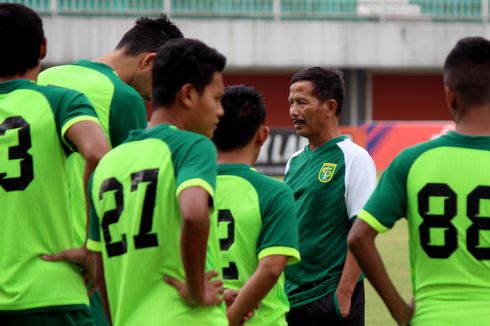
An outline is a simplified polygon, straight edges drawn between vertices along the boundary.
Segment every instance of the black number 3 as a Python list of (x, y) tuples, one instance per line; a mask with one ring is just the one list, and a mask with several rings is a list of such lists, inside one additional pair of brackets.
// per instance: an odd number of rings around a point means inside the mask
[(34, 178), (33, 169), (33, 163), (32, 156), (27, 152), (31, 147), (30, 125), (20, 116), (14, 116), (5, 119), (0, 125), (0, 136), (4, 136), (8, 130), (14, 129), (18, 129), (18, 145), (9, 147), (8, 156), (9, 160), (20, 160), (20, 177), (7, 178), (7, 173), (0, 173), (0, 186), (6, 191), (16, 191), (25, 190)]

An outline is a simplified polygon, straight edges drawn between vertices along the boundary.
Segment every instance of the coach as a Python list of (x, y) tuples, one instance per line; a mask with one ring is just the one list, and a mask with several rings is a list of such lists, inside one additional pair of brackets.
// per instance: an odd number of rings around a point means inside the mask
[(291, 78), (289, 98), (291, 119), (298, 134), (308, 139), (308, 144), (290, 158), (286, 166), (285, 181), (294, 192), (298, 214), (299, 242), (302, 262), (286, 269), (286, 289), (291, 307), (288, 317), (288, 325), (364, 325), (364, 289), (360, 269), (347, 248), (346, 239), (354, 218), (368, 199), (376, 184), (376, 174), (374, 162), (365, 149), (353, 143), (346, 136), (341, 136), (339, 128), (339, 117), (342, 107), (345, 89), (342, 73), (334, 69), (318, 67), (311, 67), (298, 72)]

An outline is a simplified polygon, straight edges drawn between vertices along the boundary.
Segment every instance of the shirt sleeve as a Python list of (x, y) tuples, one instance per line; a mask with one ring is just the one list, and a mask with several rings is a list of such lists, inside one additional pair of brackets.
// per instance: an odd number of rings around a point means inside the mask
[(368, 201), (363, 209), (359, 212), (358, 217), (370, 225), (371, 227), (379, 232), (385, 232), (393, 226), (395, 222), (406, 215), (406, 180), (408, 171), (402, 159), (399, 155), (386, 170), (383, 175), (378, 186)]
[(100, 227), (99, 218), (95, 209), (92, 194), (93, 189), (92, 188), (92, 184), (93, 184), (92, 180), (93, 176), (92, 176), (89, 181), (88, 189), (90, 217), (89, 218), (89, 235), (87, 243), (87, 248), (92, 251), (100, 252), (102, 248), (100, 236)]
[(117, 96), (117, 92), (111, 104), (109, 119), (109, 131), (112, 147), (115, 147), (124, 142), (132, 130), (146, 128), (147, 124), (146, 110), (144, 102), (139, 94), (124, 96)]
[(177, 196), (185, 189), (190, 187), (197, 186), (201, 187), (207, 191), (213, 199), (216, 182), (217, 166), (217, 153), (214, 145), (209, 139), (202, 137), (197, 140), (192, 142), (192, 144), (186, 148), (181, 149), (182, 153), (176, 157), (176, 176)]
[(47, 86), (47, 97), (53, 109), (57, 129), (63, 143), (72, 151), (76, 151), (76, 148), (66, 138), (66, 133), (70, 127), (81, 121), (91, 121), (99, 123), (96, 113), (89, 100), (82, 94), (76, 91), (59, 87), (51, 86)]
[(345, 197), (347, 213), (349, 218), (350, 219), (354, 218), (364, 206), (374, 190), (376, 186), (376, 170), (374, 161), (365, 149), (360, 149), (350, 158), (351, 162), (346, 162), (345, 185)]
[(257, 254), (259, 260), (270, 255), (283, 255), (288, 256), (288, 264), (293, 264), (300, 261), (300, 257), (298, 239), (298, 229), (296, 211), (294, 198), (290, 189), (281, 184), (278, 190), (274, 191), (270, 188), (264, 209), (261, 208), (262, 220), (262, 225), (257, 244)]

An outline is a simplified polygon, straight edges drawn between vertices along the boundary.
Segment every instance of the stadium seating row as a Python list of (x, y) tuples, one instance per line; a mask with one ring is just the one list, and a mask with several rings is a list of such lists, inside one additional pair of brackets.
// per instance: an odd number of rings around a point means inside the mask
[(489, 9), (488, 0), (389, 0), (385, 1), (377, 0), (219, 0), (7, 0), (7, 2), (20, 2), (42, 13), (106, 15), (133, 15), (157, 13), (165, 10), (170, 10), (172, 16), (186, 16), (193, 17), (197, 16), (218, 17), (273, 18), (278, 17), (282, 19), (295, 18), (303, 18), (356, 19), (377, 18), (381, 16), (390, 16), (434, 19), (435, 20), (475, 20), (480, 21), (488, 18)]

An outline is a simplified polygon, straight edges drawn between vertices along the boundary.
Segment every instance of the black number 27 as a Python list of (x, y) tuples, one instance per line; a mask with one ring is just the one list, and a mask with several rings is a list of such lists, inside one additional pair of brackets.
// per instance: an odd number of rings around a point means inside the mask
[[(144, 199), (139, 232), (134, 238), (135, 249), (141, 249), (151, 247), (158, 247), (158, 242), (157, 235), (151, 232), (153, 220), (158, 176), (159, 169), (148, 169), (131, 174), (131, 191), (136, 191), (140, 183), (144, 182), (148, 183), (145, 194)], [(105, 212), (102, 218), (102, 225), (103, 235), (108, 257), (112, 257), (125, 254), (128, 250), (128, 246), (126, 234), (121, 234), (121, 240), (112, 242), (112, 237), (110, 233), (109, 226), (118, 222), (121, 215), (124, 209), (124, 197), (123, 186), (116, 178), (112, 177), (107, 179), (102, 183), (99, 194), (99, 201), (102, 200), (104, 192), (114, 191), (115, 203), (115, 208)]]
[[(457, 214), (457, 198), (456, 194), (447, 184), (437, 183), (429, 183), (420, 190), (418, 194), (418, 211), (423, 220), (419, 228), (421, 246), (430, 258), (448, 258), (457, 248), (457, 228), (450, 222)], [(479, 217), (480, 205), (480, 199), (490, 199), (490, 186), (482, 186), (480, 185), (470, 192), (466, 201), (466, 216), (470, 219), (472, 223), (466, 231), (466, 246), (468, 251), (478, 260), (486, 260), (490, 259), (490, 247), (479, 247), (479, 232), (482, 230), (490, 230), (490, 217)], [(429, 199), (432, 197), (444, 197), (444, 210), (442, 214), (429, 214)], [(430, 243), (430, 230), (434, 228), (444, 229), (444, 245), (435, 245)]]
[(31, 147), (30, 125), (21, 116), (13, 116), (5, 119), (0, 125), (0, 136), (4, 136), (8, 130), (14, 129), (18, 129), (18, 145), (9, 147), (8, 156), (9, 160), (20, 160), (20, 176), (16, 177), (8, 178), (6, 173), (0, 173), (0, 186), (6, 191), (18, 191), (25, 190), (34, 178), (32, 156), (27, 152)]

